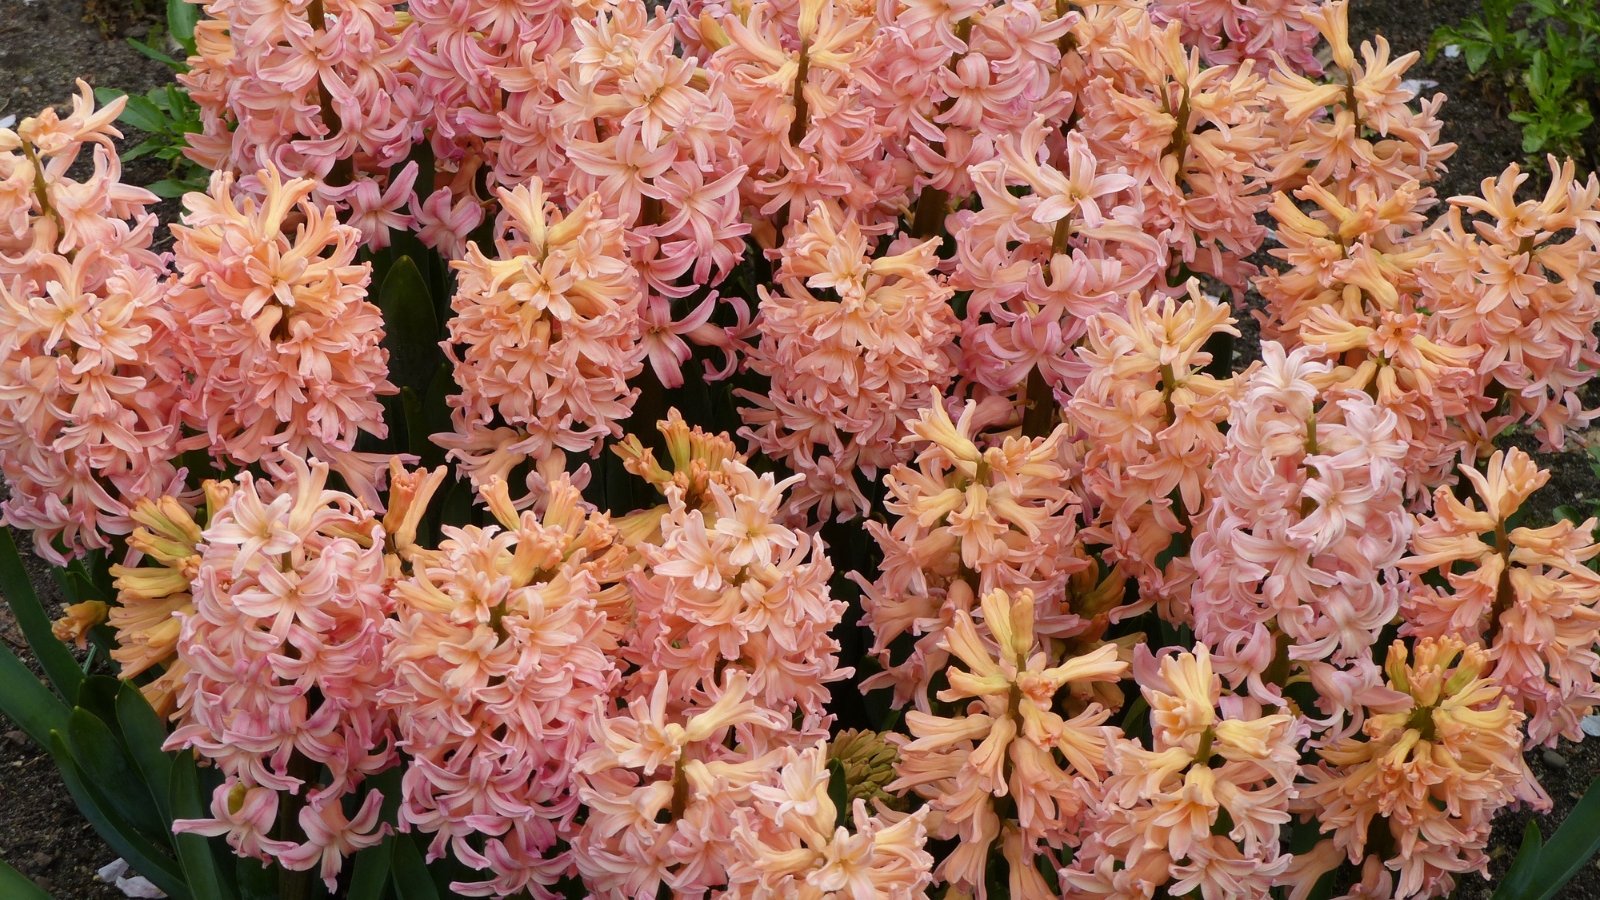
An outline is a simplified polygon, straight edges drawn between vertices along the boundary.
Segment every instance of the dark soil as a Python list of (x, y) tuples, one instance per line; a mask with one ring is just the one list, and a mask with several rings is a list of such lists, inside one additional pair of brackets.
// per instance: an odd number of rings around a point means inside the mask
[[(51, 0), (0, 0), (0, 116), (27, 117), (46, 104), (63, 104), (72, 93), (75, 78), (82, 77), (92, 85), (140, 91), (166, 82), (171, 72), (127, 46), (124, 37), (146, 38), (160, 23), (131, 0)], [(78, 815), (48, 756), (0, 719), (0, 856), (61, 900), (96, 900), (121, 897), (120, 891), (94, 880), (94, 871), (116, 857)], [(1459, 146), (1439, 187), (1441, 198), (1476, 192), (1482, 179), (1499, 174), (1509, 162), (1522, 160), (1519, 135), (1507, 119), (1503, 92), (1491, 83), (1469, 81), (1464, 61), (1442, 55), (1413, 67), (1408, 77), (1438, 82), (1423, 93), (1443, 92), (1450, 98), (1443, 109), (1446, 138)], [(1535, 817), (1547, 838), (1600, 771), (1600, 739), (1529, 754), (1529, 763), (1556, 805), (1550, 816), (1533, 817), (1526, 810), (1501, 816), (1491, 843), (1491, 873), (1502, 875), (1514, 856), (1527, 820)], [(1351, 33), (1358, 43), (1379, 32), (1388, 38), (1396, 54), (1426, 49), (1433, 29), (1478, 13), (1479, 0), (1426, 0), (1401, 4), (1386, 0), (1352, 0)], [(1547, 522), (1555, 505), (1589, 506), (1600, 499), (1600, 488), (1583, 451), (1591, 436), (1581, 435), (1562, 454), (1539, 454), (1540, 464), (1552, 470), (1551, 483), (1534, 499), (1533, 519)], [(1561, 895), (1566, 898), (1600, 898), (1600, 869), (1589, 865)], [(31, 664), (31, 658), (7, 608), (0, 603), (0, 639)], [(145, 184), (166, 175), (160, 163), (145, 159), (125, 168), (126, 181)], [(1464, 880), (1456, 896), (1487, 899), (1493, 890), (1476, 876)], [(31, 557), (45, 601), (53, 604), (60, 595), (44, 567)]]

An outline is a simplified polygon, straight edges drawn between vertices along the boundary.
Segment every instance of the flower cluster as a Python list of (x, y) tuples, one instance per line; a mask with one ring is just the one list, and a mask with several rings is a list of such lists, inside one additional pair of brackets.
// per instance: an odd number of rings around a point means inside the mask
[(505, 222), (494, 242), (498, 258), (490, 259), (474, 244), (468, 244), (466, 258), (455, 263), (459, 280), (445, 350), (450, 354), (461, 391), (452, 399), (454, 432), (440, 439), (477, 485), (508, 478), (523, 462), (536, 461), (530, 480), (562, 471), (565, 451), (598, 451), (601, 439), (617, 435), (637, 393), (626, 382), (641, 371), (644, 349), (640, 341), (642, 286), (626, 255), (622, 223), (603, 216), (594, 197), (585, 200), (566, 216), (557, 215), (539, 181), (501, 193)]
[[(1059, 867), (1061, 848), (1078, 844), (1087, 825), (1086, 787), (1099, 782), (1107, 772), (1106, 749), (1114, 730), (1105, 725), (1112, 711), (1079, 692), (1098, 683), (1115, 683), (1128, 670), (1115, 645), (1103, 644), (1092, 652), (1064, 660), (1053, 660), (1040, 643), (1034, 627), (1034, 596), (1025, 590), (1013, 597), (999, 589), (981, 599), (985, 636), (980, 635), (969, 612), (958, 610), (941, 643), (955, 660), (947, 673), (950, 687), (938, 693), (938, 700), (956, 705), (947, 717), (915, 711), (906, 714), (911, 738), (900, 745), (899, 776), (890, 789), (911, 789), (928, 801), (937, 837), (959, 839), (959, 848), (936, 869), (941, 881), (968, 892), (985, 889), (991, 848), (998, 848), (1008, 864), (1009, 897), (1037, 897), (1050, 893), (1039, 868), (1042, 860)], [(1057, 695), (1064, 691), (1069, 717), (1056, 711)]]
[(1075, 891), (1088, 896), (1150, 896), (1164, 882), (1170, 894), (1186, 894), (1198, 888), (1204, 897), (1266, 896), (1274, 885), (1283, 884), (1293, 857), (1280, 851), (1280, 833), (1290, 819), (1299, 759), (1294, 715), (1268, 711), (1249, 698), (1223, 694), (1203, 644), (1193, 653), (1179, 651), (1158, 660), (1144, 647), (1135, 649), (1134, 674), (1150, 710), (1151, 748), (1126, 738), (1111, 743), (1107, 751), (1108, 777), (1095, 795), (1095, 818), (1101, 823), (1061, 877)]
[(148, 191), (122, 183), (113, 124), (125, 100), (95, 110), (91, 89), (81, 81), (69, 115), (62, 119), (53, 109), (23, 120), (15, 130), (0, 129), (0, 464), (10, 491), (2, 507), (8, 523), (31, 530), (38, 553), (59, 564), (82, 550), (110, 548), (110, 537), (131, 532), (133, 500), (181, 492), (183, 472), (173, 466), (173, 449), (179, 436), (178, 395), (181, 377), (168, 352), (175, 322), (165, 300), (163, 259), (150, 249), (158, 221), (146, 208), (158, 199)]
[(745, 392), (751, 405), (740, 412), (752, 427), (747, 433), (762, 452), (806, 476), (795, 497), (801, 509), (814, 504), (823, 519), (836, 509), (841, 520), (864, 515), (871, 510), (856, 473), (875, 483), (879, 472), (905, 461), (910, 449), (903, 444), (912, 413), (945, 393), (956, 371), (951, 344), (959, 326), (948, 304), (952, 291), (936, 276), (935, 240), (903, 248), (898, 253), (874, 256), (861, 226), (820, 204), (783, 248), (783, 262), (777, 274), (780, 292), (760, 287), (761, 304), (755, 326), (762, 340), (750, 360), (750, 369), (772, 380), (766, 393)]
[[(1523, 451), (1514, 449), (1492, 455), (1484, 472), (1462, 470), (1482, 502), (1463, 501), (1443, 487), (1434, 497), (1434, 514), (1419, 517), (1411, 554), (1399, 563), (1412, 577), (1402, 609), (1407, 633), (1430, 638), (1458, 637), (1480, 643), (1504, 692), (1526, 719), (1527, 744), (1553, 744), (1558, 736), (1580, 740), (1579, 720), (1600, 702), (1600, 659), (1593, 633), (1600, 618), (1600, 574), (1584, 565), (1600, 553), (1594, 539), (1595, 519), (1578, 525), (1565, 519), (1545, 528), (1513, 527), (1507, 521), (1550, 478)], [(1434, 572), (1441, 576), (1441, 586), (1426, 577)]]
[[(356, 497), (327, 487), (328, 465), (287, 454), (269, 462), (270, 482), (244, 474), (201, 534), (191, 583), (193, 609), (183, 619), (176, 652), (183, 667), (169, 749), (192, 749), (227, 777), (215, 792), (210, 819), (179, 821), (178, 830), (225, 836), (237, 852), (296, 869), (317, 869), (332, 890), (346, 855), (379, 842), (388, 827), (377, 822), (383, 792), (369, 789), (352, 815), (344, 801), (362, 789), (365, 780), (397, 763), (394, 717), (376, 701), (389, 680), (383, 662), (383, 625), (393, 603), (386, 586), (383, 526)], [(302, 841), (271, 835), (280, 805), (293, 811)]]
[[(1368, 896), (1436, 896), (1450, 892), (1454, 874), (1484, 867), (1483, 851), (1493, 812), (1521, 797), (1547, 808), (1549, 799), (1525, 793), (1533, 780), (1519, 754), (1521, 717), (1496, 681), (1483, 677), (1488, 661), (1480, 647), (1449, 637), (1419, 639), (1410, 655), (1402, 642), (1391, 645), (1385, 666), (1388, 687), (1368, 701), (1371, 712), (1358, 737), (1349, 736), (1319, 750), (1320, 764), (1306, 772), (1310, 782), (1299, 789), (1303, 812), (1316, 817), (1323, 831), (1332, 833), (1331, 844), (1354, 864), (1374, 859), (1381, 865), (1364, 867), (1362, 887)], [(1301, 877), (1327, 855), (1313, 852)]]
[[(410, 758), (400, 811), (402, 821), (434, 836), (429, 854), (440, 857), (447, 849), (468, 866), (493, 873), (484, 883), (457, 887), (474, 895), (509, 896), (531, 885), (550, 885), (571, 863), (555, 846), (568, 836), (578, 800), (570, 767), (589, 742), (588, 721), (619, 680), (606, 638), (619, 572), (616, 534), (604, 517), (585, 511), (576, 488), (563, 479), (552, 483), (544, 515), (515, 511), (503, 482), (495, 480), (484, 492), (499, 527), (450, 529), (438, 549), (402, 548), (412, 573), (393, 587), (397, 614), (385, 627), (383, 663), (393, 680), (380, 699), (397, 721), (398, 745)], [(464, 792), (470, 782), (482, 787)]]
[(257, 463), (277, 450), (325, 459), (373, 507), (378, 501), (376, 485), (387, 465), (387, 458), (355, 451), (356, 440), (363, 432), (380, 438), (388, 434), (379, 397), (397, 392), (388, 379), (382, 315), (366, 297), (371, 267), (355, 262), (360, 233), (339, 221), (333, 209), (310, 201), (316, 183), (303, 177), (283, 182), (274, 168), (256, 173), (263, 199), (237, 193), (230, 175), (216, 174), (208, 194), (188, 194), (183, 224), (173, 226), (176, 276), (171, 287), (170, 306), (177, 325), (176, 351), (190, 377), (180, 406), (184, 422), (199, 434), (182, 445), (206, 448), (216, 457), (239, 466)]

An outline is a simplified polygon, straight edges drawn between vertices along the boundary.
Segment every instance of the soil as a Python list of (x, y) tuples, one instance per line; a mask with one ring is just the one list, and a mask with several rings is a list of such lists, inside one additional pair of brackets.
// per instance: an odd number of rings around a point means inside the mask
[[(95, 86), (141, 91), (168, 81), (170, 71), (131, 48), (124, 39), (160, 32), (154, 0), (146, 12), (137, 0), (0, 0), (0, 117), (30, 115), (46, 104), (65, 104), (79, 76)], [(0, 719), (0, 856), (61, 900), (98, 900), (123, 896), (114, 887), (95, 881), (94, 871), (116, 857), (77, 813), (47, 755)], [(1518, 131), (1506, 120), (1504, 98), (1493, 84), (1470, 81), (1464, 62), (1441, 54), (1412, 68), (1409, 77), (1436, 82), (1424, 94), (1443, 92), (1451, 99), (1444, 105), (1445, 137), (1459, 147), (1438, 190), (1443, 198), (1477, 191), (1480, 182), (1522, 158)], [(1535, 817), (1525, 811), (1506, 813), (1498, 821), (1491, 844), (1491, 875), (1501, 875), (1514, 857), (1527, 821), (1533, 817), (1548, 838), (1600, 770), (1600, 739), (1528, 753), (1529, 764), (1556, 805), (1549, 815)], [(1480, 0), (1426, 0), (1404, 4), (1385, 0), (1351, 0), (1351, 32), (1357, 41), (1382, 33), (1397, 54), (1426, 49), (1434, 28), (1477, 14)], [(1553, 471), (1550, 484), (1535, 497), (1534, 519), (1548, 521), (1555, 505), (1587, 506), (1600, 499), (1600, 484), (1590, 467), (1584, 446), (1600, 441), (1583, 434), (1562, 453), (1537, 455), (1541, 464)], [(1561, 895), (1565, 898), (1600, 898), (1600, 868), (1588, 865)], [(4, 605), (0, 603), (0, 639), (32, 664), (25, 645)], [(125, 168), (126, 181), (145, 184), (164, 176), (161, 163), (143, 159)], [(43, 564), (30, 557), (43, 598), (53, 605), (60, 595)], [(1493, 890), (1479, 877), (1464, 878), (1456, 896), (1487, 899)]]

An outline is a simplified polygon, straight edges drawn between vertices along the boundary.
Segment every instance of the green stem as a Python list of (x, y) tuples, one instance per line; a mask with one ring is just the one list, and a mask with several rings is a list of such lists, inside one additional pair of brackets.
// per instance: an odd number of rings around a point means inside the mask
[(1056, 425), (1058, 411), (1054, 394), (1040, 369), (1036, 366), (1030, 372), (1026, 386), (1026, 407), (1021, 431), (1025, 437), (1043, 437), (1049, 435)]
[[(43, 212), (53, 220), (57, 227), (56, 246), (58, 247), (65, 234), (65, 227), (58, 211), (50, 201), (42, 163), (31, 143), (27, 141), (21, 141), (25, 157), (33, 168), (34, 174), (34, 192)], [(73, 254), (69, 251), (66, 255), (68, 259), (72, 260)]]

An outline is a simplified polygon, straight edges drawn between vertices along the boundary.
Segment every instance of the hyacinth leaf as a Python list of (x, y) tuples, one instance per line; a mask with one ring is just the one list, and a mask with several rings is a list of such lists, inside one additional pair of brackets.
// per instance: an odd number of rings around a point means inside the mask
[(279, 883), (279, 871), (274, 867), (263, 866), (260, 862), (252, 858), (238, 857), (236, 869), (238, 892), (240, 900), (280, 900)]
[(835, 827), (849, 827), (851, 820), (850, 786), (844, 765), (838, 759), (829, 759), (826, 764), (829, 775), (828, 795), (835, 808), (836, 814)]
[(12, 900), (52, 900), (51, 895), (5, 862), (0, 859), (0, 895)]
[(440, 895), (434, 883), (421, 853), (413, 841), (402, 836), (395, 839), (393, 845), (393, 882), (398, 900), (440, 900)]
[[(233, 900), (235, 893), (223, 875), (210, 840), (200, 834), (184, 833), (174, 835), (174, 842), (185, 878), (197, 898), (216, 898), (220, 900)], [(202, 802), (198, 770), (192, 754), (185, 752), (177, 757), (176, 762), (169, 761), (171, 772), (169, 794), (162, 800), (177, 818), (202, 818), (208, 814)]]
[(145, 838), (129, 823), (113, 810), (74, 759), (61, 732), (52, 730), (48, 746), (65, 784), (77, 807), (97, 833), (114, 851), (127, 860), (132, 868), (175, 900), (189, 900), (193, 897), (175, 861), (159, 848)]
[(393, 863), (395, 836), (390, 835), (377, 845), (361, 851), (354, 856), (353, 877), (343, 896), (348, 900), (379, 900), (389, 895), (390, 875)]
[(12, 721), (40, 746), (48, 746), (51, 731), (65, 728), (69, 710), (21, 661), (6, 645), (0, 643), (0, 713)]
[(164, 821), (170, 821), (173, 817), (170, 785), (174, 770), (173, 756), (162, 749), (166, 736), (166, 730), (155, 712), (138, 689), (130, 683), (122, 682), (114, 702), (117, 722), (129, 752), (139, 769)]
[(121, 741), (102, 720), (80, 706), (70, 713), (64, 735), (66, 745), (74, 760), (113, 812), (148, 837), (158, 838), (167, 833), (167, 820), (161, 817), (139, 769), (124, 748)]
[(407, 386), (402, 388), (399, 397), (406, 433), (408, 451), (420, 459), (423, 453), (430, 444), (422, 400), (414, 388)]
[(1547, 842), (1542, 843), (1534, 836), (1538, 834), (1537, 826), (1530, 822), (1520, 851), (1510, 873), (1494, 896), (1494, 900), (1549, 900), (1559, 895), (1562, 889), (1600, 850), (1600, 779), (1595, 779)]
[(73, 655), (53, 634), (51, 623), (33, 588), (9, 529), (0, 529), (0, 592), (12, 610), (19, 626), (50, 682), (62, 698), (75, 698), (84, 675)]
[(389, 352), (389, 379), (400, 388), (409, 388), (421, 395), (427, 391), (444, 357), (438, 343), (439, 326), (431, 293), (415, 261), (409, 256), (402, 256), (391, 265), (381, 284), (378, 304), (383, 316), (385, 331), (383, 346)]
[(1496, 898), (1504, 897), (1523, 897), (1529, 894), (1537, 869), (1537, 862), (1543, 848), (1543, 836), (1536, 822), (1531, 820), (1527, 823), (1517, 855), (1496, 893)]
[(166, 8), (168, 29), (172, 37), (189, 53), (194, 53), (196, 48), (194, 34), (200, 15), (200, 7), (186, 0), (167, 0)]

